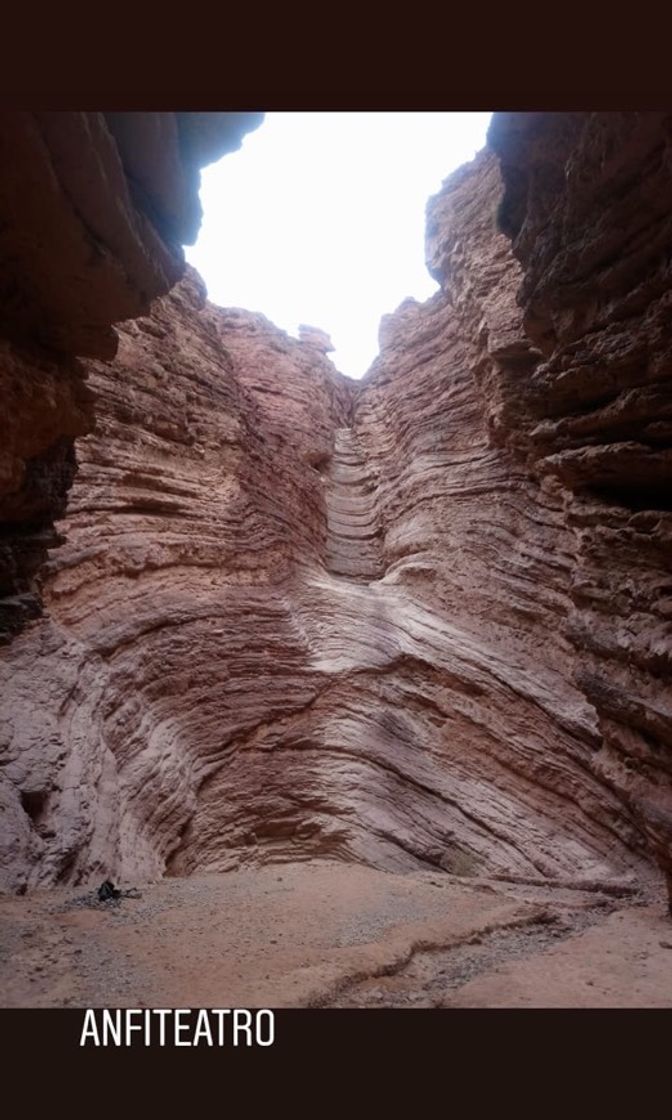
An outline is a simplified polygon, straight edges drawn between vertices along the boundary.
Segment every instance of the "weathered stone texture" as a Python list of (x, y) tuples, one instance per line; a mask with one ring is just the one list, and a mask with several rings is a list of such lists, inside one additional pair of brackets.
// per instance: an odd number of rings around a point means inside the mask
[(37, 572), (56, 536), (52, 524), (62, 515), (75, 468), (74, 439), (92, 429), (93, 409), (79, 357), (114, 358), (118, 342), (112, 323), (147, 313), (153, 298), (165, 294), (184, 272), (183, 244), (194, 240), (200, 220), (199, 167), (240, 145), (242, 135), (260, 121), (260, 114), (0, 112), (0, 388), (3, 400), (3, 437), (0, 443), (0, 639), (10, 635), (41, 610)]
[[(110, 874), (128, 879), (323, 856), (398, 870), (430, 866), (458, 873), (613, 884), (644, 872), (651, 858), (670, 870), (670, 550), (667, 320), (670, 192), (667, 117), (527, 114), (495, 117), (489, 149), (450, 178), (428, 207), (427, 260), (442, 289), (423, 305), (409, 299), (381, 324), (381, 354), (361, 384), (350, 383), (332, 367), (328, 336), (307, 326), (295, 341), (258, 314), (209, 306), (194, 272), (120, 332), (118, 355), (86, 363), (98, 420), (95, 432), (77, 440), (78, 471), (58, 531), (64, 540), (42, 572), (46, 617), (31, 622), (3, 654), (3, 882), (10, 888)], [(140, 189), (165, 231), (192, 220), (185, 193), (152, 178), (121, 124), (112, 127)], [(164, 152), (165, 137), (147, 124), (146, 145)]]

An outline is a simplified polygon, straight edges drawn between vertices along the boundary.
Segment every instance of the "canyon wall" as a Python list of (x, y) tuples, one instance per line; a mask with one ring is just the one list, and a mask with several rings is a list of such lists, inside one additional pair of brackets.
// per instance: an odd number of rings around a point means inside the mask
[(566, 522), (572, 533), (571, 611), (566, 632), (576, 651), (575, 681), (598, 714), (601, 742), (591, 766), (622, 797), (625, 809), (642, 830), (667, 878), (672, 907), (672, 700), (670, 673), (672, 654), (672, 508), (670, 485), (672, 478), (672, 114), (631, 112), (579, 114), (498, 114), (493, 119), (489, 142), (500, 157), (505, 188), (498, 217), (525, 272), (519, 295), (526, 332), (542, 353), (532, 377), (518, 387), (515, 427), (503, 436), (520, 447), (537, 477), (558, 480), (563, 487)]
[[(381, 354), (360, 385), (335, 371), (324, 332), (305, 326), (296, 341), (253, 312), (211, 307), (194, 272), (120, 331), (118, 353), (87, 360), (88, 392), (96, 404), (96, 431), (76, 441), (78, 469), (42, 580), (45, 613), (14, 637), (1, 656), (0, 869), (5, 890), (112, 875), (125, 880), (323, 856), (399, 870), (430, 866), (465, 875), (614, 883), (644, 873), (652, 856), (669, 867), (670, 812), (665, 561), (670, 522), (651, 472), (664, 472), (663, 291), (655, 288), (655, 252), (644, 269), (640, 297), (628, 302), (626, 269), (619, 298), (577, 242), (595, 231), (595, 214), (569, 197), (566, 171), (594, 185), (590, 129), (607, 114), (496, 116), (491, 147), (449, 179), (428, 207), (427, 258), (442, 289), (423, 305), (409, 299), (381, 324)], [(634, 145), (623, 184), (615, 175), (622, 202), (643, 153)], [(628, 484), (609, 485), (621, 453)], [(551, 267), (559, 269), (557, 286), (546, 283)]]
[(199, 167), (240, 146), (242, 135), (261, 121), (260, 113), (176, 113), (0, 112), (0, 383), (4, 404), (3, 433), (0, 449), (0, 641), (5, 640), (41, 609), (38, 574), (49, 548), (59, 543), (53, 522), (65, 513), (67, 493), (76, 469), (74, 439), (92, 429), (95, 410), (81, 357), (114, 358), (118, 339), (112, 324), (147, 312), (153, 298), (165, 294), (184, 272), (183, 244), (194, 242), (200, 222)]

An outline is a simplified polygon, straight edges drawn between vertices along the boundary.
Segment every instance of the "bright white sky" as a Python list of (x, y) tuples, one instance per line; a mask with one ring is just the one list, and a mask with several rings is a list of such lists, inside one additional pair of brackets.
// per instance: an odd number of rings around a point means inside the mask
[(425, 204), (451, 172), (484, 146), (490, 113), (300, 113), (268, 113), (262, 125), (244, 139), (242, 149), (203, 170), (201, 195), (204, 217), (197, 245), (186, 249), (187, 258), (205, 279), (210, 300), (218, 305), (258, 311), (294, 336), (300, 322), (329, 332), (336, 350), (329, 356), (343, 373), (359, 379), (378, 353), (378, 328), (381, 316), (394, 310), (408, 296), (425, 301), (437, 288), (424, 265)]

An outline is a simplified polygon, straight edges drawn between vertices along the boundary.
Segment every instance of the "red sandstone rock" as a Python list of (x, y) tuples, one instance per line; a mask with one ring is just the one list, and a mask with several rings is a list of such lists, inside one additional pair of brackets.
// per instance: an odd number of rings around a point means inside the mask
[(505, 189), (501, 216), (525, 273), (519, 296), (527, 331), (545, 353), (532, 378), (518, 390), (530, 417), (527, 436), (537, 474), (558, 478), (565, 486), (566, 521), (572, 531), (571, 612), (566, 630), (576, 650), (576, 681), (598, 714), (602, 739), (592, 767), (618, 794), (672, 883), (672, 733), (670, 571), (672, 532), (669, 492), (672, 470), (671, 384), (672, 330), (670, 323), (672, 216), (672, 116), (662, 113), (596, 113), (588, 114), (497, 114), (489, 138), (500, 157)]
[(335, 349), (332, 343), (330, 336), (324, 331), (318, 328), (303, 324), (299, 326), (299, 340), (313, 346), (319, 351), (326, 354)]
[[(324, 857), (397, 870), (431, 866), (462, 873), (609, 883), (644, 872), (653, 850), (664, 867), (669, 853), (669, 612), (667, 512), (650, 500), (650, 480), (666, 478), (665, 317), (645, 286), (632, 340), (624, 309), (638, 305), (625, 269), (590, 280), (601, 247), (589, 231), (608, 202), (609, 176), (593, 198), (594, 149), (578, 142), (585, 114), (498, 124), (506, 194), (494, 154), (486, 152), (450, 179), (429, 206), (427, 255), (443, 290), (422, 306), (409, 299), (381, 324), (381, 354), (360, 386), (337, 374), (313, 332), (295, 341), (257, 314), (209, 307), (194, 273), (144, 316), (122, 328), (117, 359), (88, 363), (98, 419), (96, 431), (76, 444), (80, 466), (60, 529), (65, 539), (43, 573), (46, 614), (14, 639), (3, 655), (2, 873), (5, 887), (88, 880), (102, 873), (128, 878)], [(623, 190), (652, 161), (660, 119), (631, 136), (611, 223), (624, 220)], [(162, 212), (180, 213), (180, 196), (147, 182)], [(581, 220), (591, 250), (573, 247), (572, 222)], [(566, 182), (590, 185), (568, 205)], [(538, 143), (532, 175), (525, 131)], [(623, 502), (626, 476), (638, 502)]]
[(55, 540), (53, 521), (64, 512), (67, 491), (74, 472), (73, 438), (91, 429), (93, 416), (82, 369), (73, 356), (113, 357), (118, 343), (112, 323), (147, 312), (153, 298), (168, 291), (184, 272), (183, 243), (193, 240), (200, 220), (199, 166), (240, 145), (241, 135), (259, 122), (259, 114), (210, 114), (204, 124), (201, 114), (32, 112), (4, 112), (0, 114), (0, 337), (0, 387), (6, 406), (0, 453), (0, 635), (19, 629), (25, 616), (39, 612), (39, 595), (33, 576)]

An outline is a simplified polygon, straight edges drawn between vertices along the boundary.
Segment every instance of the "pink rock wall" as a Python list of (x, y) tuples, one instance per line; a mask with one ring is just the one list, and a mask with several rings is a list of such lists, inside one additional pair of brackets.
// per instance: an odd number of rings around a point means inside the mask
[[(663, 568), (667, 513), (606, 500), (599, 470), (597, 492), (558, 464), (584, 424), (570, 394), (587, 378), (547, 368), (557, 357), (544, 314), (564, 325), (567, 308), (529, 311), (530, 271), (538, 258), (544, 277), (549, 264), (534, 244), (556, 220), (553, 209), (538, 217), (533, 189), (516, 196), (530, 153), (508, 147), (523, 125), (514, 117), (493, 127), (495, 154), (486, 151), (449, 179), (428, 207), (427, 257), (443, 289), (423, 305), (408, 300), (381, 324), (381, 354), (361, 385), (340, 377), (326, 355), (330, 340), (311, 327), (292, 340), (258, 314), (210, 307), (195, 273), (123, 329), (116, 359), (87, 363), (98, 419), (96, 431), (77, 442), (79, 468), (43, 581), (46, 615), (27, 626), (3, 653), (1, 865), (5, 887), (88, 880), (103, 873), (128, 879), (325, 856), (392, 869), (432, 866), (455, 872), (592, 881), (636, 876), (654, 856), (666, 867), (670, 769), (664, 752), (667, 691)], [(584, 115), (569, 116), (557, 136), (555, 118), (533, 125), (578, 177), (583, 148), (574, 141)], [(508, 240), (528, 206), (528, 240)], [(561, 386), (547, 417), (550, 384)]]
[(49, 548), (59, 543), (53, 522), (65, 513), (67, 493), (75, 472), (74, 440), (93, 426), (93, 401), (85, 386), (86, 370), (77, 357), (114, 358), (118, 341), (112, 323), (148, 312), (152, 299), (167, 292), (184, 272), (183, 244), (194, 241), (200, 221), (199, 167), (240, 146), (242, 135), (260, 122), (260, 114), (30, 112), (0, 112), (0, 387), (5, 405), (0, 453), (0, 641), (5, 640), (41, 609), (38, 573)]

